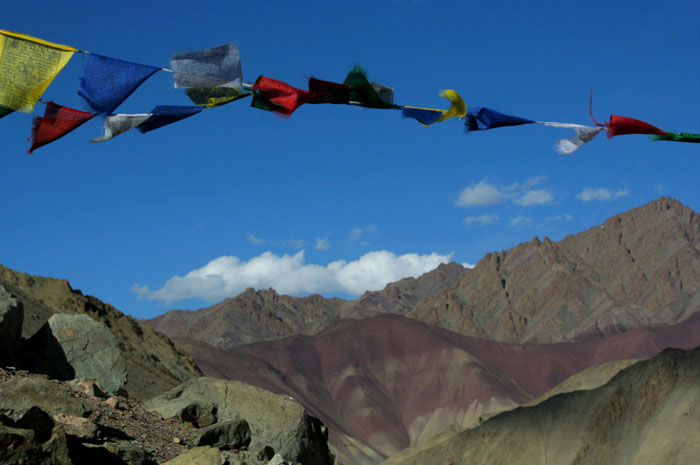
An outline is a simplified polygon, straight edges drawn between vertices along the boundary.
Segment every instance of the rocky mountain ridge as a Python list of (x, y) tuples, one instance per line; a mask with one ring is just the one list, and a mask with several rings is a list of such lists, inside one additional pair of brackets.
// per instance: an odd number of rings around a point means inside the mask
[(541, 241), (537, 238), (506, 251), (488, 254), (453, 287), (418, 303), (408, 316), (462, 334), (508, 342), (550, 342), (575, 341), (603, 337), (637, 327), (645, 327), (679, 322), (700, 309), (700, 216), (674, 199), (661, 198), (646, 205), (612, 217), (600, 225), (575, 235), (570, 235), (556, 243), (546, 238)]
[(325, 299), (318, 295), (300, 298), (279, 295), (272, 290), (260, 291), (249, 289), (240, 295), (211, 307), (195, 311), (172, 311), (145, 323), (167, 335), (199, 341), (224, 349), (238, 345), (299, 334), (313, 335), (342, 318), (365, 318), (387, 313), (399, 314), (461, 334), (506, 342), (560, 342), (601, 338), (633, 328), (678, 323), (700, 308), (700, 216), (675, 199), (662, 197), (643, 206), (615, 216), (598, 226), (555, 242), (536, 238), (505, 251), (489, 253), (470, 271), (455, 263), (443, 265), (425, 275), (389, 284), (381, 291), (367, 293), (357, 300)]

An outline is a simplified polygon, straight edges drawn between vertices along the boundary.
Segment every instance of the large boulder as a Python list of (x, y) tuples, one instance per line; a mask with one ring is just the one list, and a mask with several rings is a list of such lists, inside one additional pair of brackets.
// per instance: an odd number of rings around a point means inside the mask
[(95, 378), (101, 387), (108, 392), (116, 392), (123, 388), (127, 378), (126, 363), (118, 348), (113, 334), (106, 325), (93, 319), (86, 315), (73, 315), (57, 313), (51, 316), (47, 322), (28, 342), (33, 358), (29, 363), (32, 369), (60, 380), (68, 380), (78, 378)]
[(157, 412), (166, 418), (176, 417), (182, 419), (184, 412), (193, 410), (197, 406), (215, 406), (219, 423), (240, 419), (246, 420), (249, 425), (251, 441), (249, 449), (253, 456), (268, 446), (292, 463), (302, 463), (306, 465), (331, 465), (333, 461), (327, 445), (328, 432), (325, 426), (317, 419), (308, 415), (302, 405), (288, 396), (277, 395), (241, 382), (202, 377), (193, 379), (167, 392), (144, 403), (146, 409)]
[(23, 307), (6, 288), (0, 285), (0, 366), (8, 366), (17, 365), (20, 360), (22, 327), (23, 321)]
[(36, 377), (13, 378), (0, 384), (0, 412), (16, 420), (32, 408), (36, 406), (46, 411), (52, 415), (61, 414), (82, 417), (86, 410), (82, 402), (47, 379)]

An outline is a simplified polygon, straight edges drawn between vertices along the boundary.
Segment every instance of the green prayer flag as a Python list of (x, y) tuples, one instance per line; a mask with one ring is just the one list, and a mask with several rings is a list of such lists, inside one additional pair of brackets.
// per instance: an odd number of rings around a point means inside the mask
[[(384, 109), (394, 109), (401, 108), (393, 104), (393, 101), (387, 101), (381, 98), (374, 85), (369, 82), (364, 71), (359, 66), (355, 66), (347, 75), (343, 84), (351, 88), (350, 97), (350, 102), (358, 104), (366, 107)], [(389, 88), (376, 85), (384, 92), (390, 95)]]
[(284, 110), (284, 107), (275, 103), (268, 99), (258, 94), (254, 94), (251, 104), (251, 107), (257, 108), (262, 110), (271, 111), (277, 111)]
[(686, 133), (669, 133), (663, 134), (659, 134), (649, 135), (649, 138), (653, 141), (672, 141), (683, 142), (700, 143), (700, 134)]
[(242, 98), (250, 96), (251, 92), (246, 92), (234, 87), (215, 87), (211, 88), (187, 88), (186, 91), (187, 96), (197, 105), (209, 108), (223, 105)]

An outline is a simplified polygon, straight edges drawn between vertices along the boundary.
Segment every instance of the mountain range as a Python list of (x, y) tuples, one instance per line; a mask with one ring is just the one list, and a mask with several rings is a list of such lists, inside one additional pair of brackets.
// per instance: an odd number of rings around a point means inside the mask
[(351, 301), (313, 296), (299, 298), (278, 295), (274, 290), (248, 290), (236, 297), (197, 311), (172, 311), (146, 322), (188, 351), (206, 375), (239, 380), (276, 392), (291, 395), (329, 426), (331, 445), (344, 464), (369, 464), (378, 462), (406, 448), (424, 444), (430, 436), (472, 428), (500, 411), (512, 409), (543, 395), (567, 377), (598, 364), (626, 359), (648, 359), (668, 346), (687, 349), (700, 345), (700, 216), (675, 199), (663, 198), (611, 218), (601, 224), (557, 242), (536, 238), (505, 251), (489, 253), (471, 270), (450, 262), (420, 277), (405, 279)]

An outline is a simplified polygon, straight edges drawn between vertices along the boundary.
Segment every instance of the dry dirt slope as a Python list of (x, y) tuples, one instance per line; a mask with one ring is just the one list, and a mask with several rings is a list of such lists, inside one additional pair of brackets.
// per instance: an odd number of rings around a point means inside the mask
[(557, 395), (531, 407), (523, 407), (499, 415), (472, 429), (442, 435), (420, 450), (406, 450), (400, 456), (387, 460), (383, 465), (508, 465), (516, 463), (551, 465), (585, 465), (589, 464), (632, 465), (654, 465), (661, 464), (694, 465), (700, 462), (700, 347), (689, 351), (669, 349), (651, 360), (640, 362), (625, 369), (604, 386), (590, 391), (580, 391)]
[(274, 392), (290, 394), (329, 426), (331, 443), (347, 465), (376, 463), (453, 425), (472, 426), (482, 417), (507, 408), (513, 408), (543, 394), (571, 375), (592, 366), (614, 360), (652, 357), (668, 346), (688, 349), (700, 345), (700, 312), (685, 322), (670, 327), (638, 328), (605, 339), (574, 343), (542, 344), (507, 344), (467, 337), (396, 315), (386, 315), (360, 320), (342, 320), (315, 336), (300, 336), (236, 347), (223, 351), (197, 341), (176, 340), (192, 354), (206, 375), (239, 380)]

